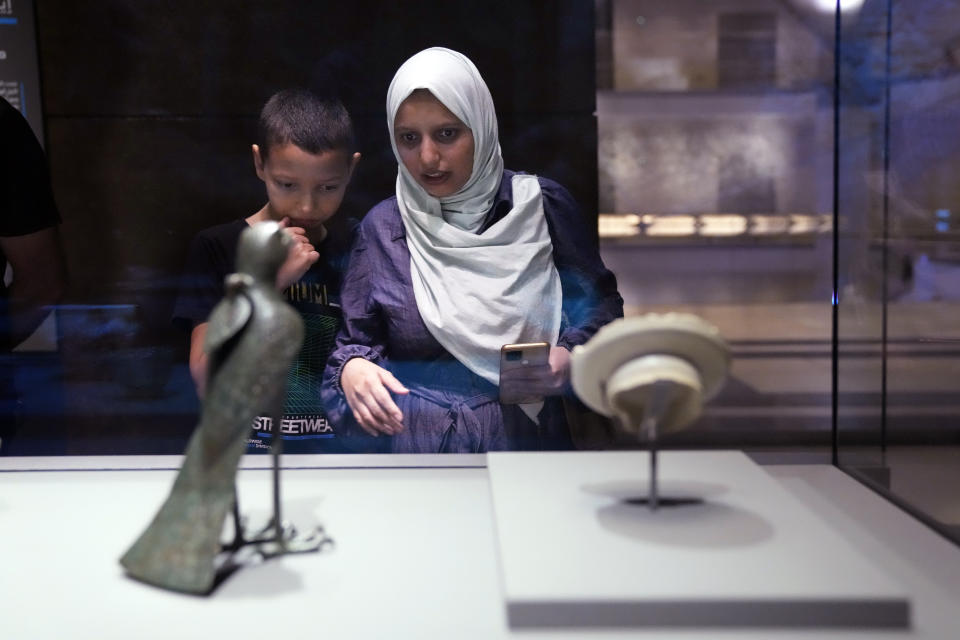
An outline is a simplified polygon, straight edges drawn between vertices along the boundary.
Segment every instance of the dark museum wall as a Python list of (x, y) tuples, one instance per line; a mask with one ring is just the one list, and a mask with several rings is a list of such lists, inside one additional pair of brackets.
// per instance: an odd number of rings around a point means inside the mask
[[(354, 115), (363, 159), (342, 211), (359, 217), (374, 203), (392, 194), (396, 168), (387, 138), (384, 103), (387, 86), (399, 63), (418, 50), (435, 44), (458, 49), (473, 59), (489, 85), (498, 110), (505, 165), (554, 178), (568, 186), (589, 216), (596, 217), (597, 188), (593, 3), (580, 0), (521, 2), (514, 0), (474, 0), (444, 4), (366, 0), (347, 2), (154, 1), (105, 0), (93, 4), (56, 0), (36, 0), (36, 12), (47, 147), (71, 278), (67, 305), (60, 314), (61, 350), (68, 382), (103, 381), (98, 390), (80, 392), (68, 383), (56, 405), (70, 421), (69, 453), (110, 449), (96, 434), (128, 441), (118, 448), (129, 452), (132, 439), (149, 435), (151, 427), (175, 437), (168, 449), (178, 453), (194, 418), (195, 400), (181, 410), (175, 408), (185, 395), (185, 368), (170, 365), (185, 362), (187, 337), (174, 332), (169, 320), (179, 271), (192, 235), (203, 227), (254, 213), (265, 201), (263, 186), (254, 173), (249, 149), (259, 109), (272, 92), (291, 85), (337, 90)], [(109, 390), (113, 383), (127, 386), (121, 393)]]

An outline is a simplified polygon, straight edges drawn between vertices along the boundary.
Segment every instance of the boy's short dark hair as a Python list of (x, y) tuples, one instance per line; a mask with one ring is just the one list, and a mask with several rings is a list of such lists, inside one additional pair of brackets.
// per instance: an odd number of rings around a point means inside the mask
[(345, 107), (336, 97), (320, 96), (306, 89), (286, 89), (276, 93), (265, 103), (259, 118), (257, 141), (262, 157), (266, 158), (271, 147), (292, 143), (309, 153), (316, 154), (326, 151), (341, 150), (352, 152), (355, 145), (352, 121)]

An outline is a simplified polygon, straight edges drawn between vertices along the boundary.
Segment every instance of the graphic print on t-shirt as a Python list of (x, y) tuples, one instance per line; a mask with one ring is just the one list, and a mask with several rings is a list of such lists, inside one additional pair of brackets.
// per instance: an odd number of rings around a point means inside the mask
[[(341, 310), (329, 295), (325, 284), (300, 281), (283, 291), (283, 296), (300, 314), (304, 322), (304, 343), (294, 362), (287, 379), (287, 393), (280, 432), (283, 438), (285, 450), (298, 450), (296, 440), (314, 441), (334, 438), (335, 432), (323, 410), (319, 390), (326, 361), (333, 349), (335, 339), (341, 323)], [(254, 434), (248, 443), (251, 448), (267, 448), (274, 433), (273, 420), (268, 417), (258, 417), (254, 424)]]

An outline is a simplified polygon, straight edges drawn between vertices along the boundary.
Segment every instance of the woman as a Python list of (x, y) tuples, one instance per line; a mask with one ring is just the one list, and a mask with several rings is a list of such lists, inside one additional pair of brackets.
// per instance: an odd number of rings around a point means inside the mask
[[(350, 416), (367, 435), (378, 439), (377, 450), (412, 453), (571, 448), (561, 396), (569, 391), (569, 351), (623, 312), (614, 276), (603, 265), (576, 205), (566, 189), (550, 180), (503, 169), (492, 96), (474, 65), (461, 53), (434, 47), (413, 56), (398, 69), (387, 94), (388, 129), (399, 167), (395, 196), (376, 205), (362, 221), (342, 290), (344, 323), (326, 370), (322, 392), (328, 413), (335, 423), (345, 425)], [(499, 378), (499, 355), (502, 344), (548, 341), (550, 364)], [(498, 383), (546, 398), (542, 403), (511, 405), (499, 403)]]

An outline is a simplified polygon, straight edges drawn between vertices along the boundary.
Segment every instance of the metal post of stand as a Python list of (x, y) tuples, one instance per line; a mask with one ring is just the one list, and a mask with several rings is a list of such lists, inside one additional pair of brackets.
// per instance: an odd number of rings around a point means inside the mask
[(278, 545), (278, 550), (282, 551), (285, 544), (283, 530), (283, 524), (281, 510), (280, 487), (280, 462), (282, 446), (281, 427), (281, 415), (277, 414), (274, 420), (274, 429), (272, 446), (273, 466), (272, 472), (273, 478), (274, 525), (276, 534), (276, 541)]
[(648, 490), (648, 506), (653, 511), (657, 511), (659, 504), (659, 499), (657, 479), (658, 478), (657, 459), (658, 450), (657, 445), (657, 419), (654, 417), (646, 417), (643, 423), (643, 431), (650, 444), (650, 478)]

